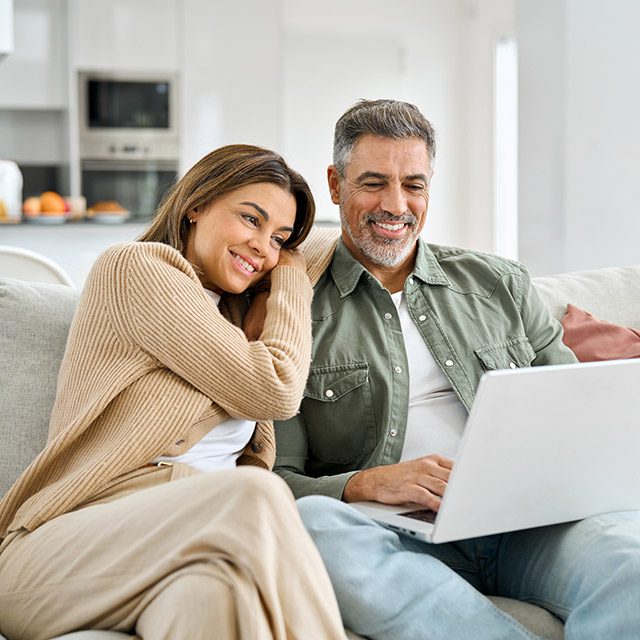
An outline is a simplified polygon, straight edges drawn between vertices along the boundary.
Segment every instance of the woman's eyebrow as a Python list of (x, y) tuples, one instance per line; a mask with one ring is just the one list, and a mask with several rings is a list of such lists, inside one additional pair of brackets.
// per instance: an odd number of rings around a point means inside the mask
[(255, 203), (253, 202), (246, 201), (239, 203), (241, 204), (253, 207), (254, 208), (259, 212), (267, 222), (270, 218), (269, 214), (261, 207)]
[[(268, 213), (261, 207), (255, 203), (247, 201), (244, 201), (239, 204), (253, 207), (263, 217), (265, 221), (269, 221), (270, 217)], [(284, 226), (279, 229), (279, 230), (288, 232), (293, 233), (294, 227)]]

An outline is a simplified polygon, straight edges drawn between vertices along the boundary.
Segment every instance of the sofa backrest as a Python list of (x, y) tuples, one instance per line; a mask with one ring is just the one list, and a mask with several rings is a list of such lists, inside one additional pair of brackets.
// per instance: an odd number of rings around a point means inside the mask
[(590, 313), (599, 319), (629, 327), (640, 328), (640, 265), (571, 272), (555, 275), (533, 278), (534, 286), (555, 317), (560, 320), (565, 313), (566, 305), (570, 303)]
[[(26, 282), (0, 277), (0, 438), (4, 452), (0, 459), (0, 495), (4, 494), (22, 471), (43, 447), (46, 441), (49, 418), (55, 395), (58, 369), (63, 355), (68, 331), (80, 292), (67, 287)], [(582, 308), (603, 320), (640, 328), (640, 266), (593, 270), (534, 278), (534, 286), (555, 317), (561, 319), (568, 302)]]
[(4, 494), (22, 471), (43, 447), (46, 440), (49, 418), (55, 395), (58, 370), (63, 355), (70, 324), (80, 292), (67, 286), (35, 283), (0, 277), (0, 438), (3, 454), (0, 458), (0, 495)]

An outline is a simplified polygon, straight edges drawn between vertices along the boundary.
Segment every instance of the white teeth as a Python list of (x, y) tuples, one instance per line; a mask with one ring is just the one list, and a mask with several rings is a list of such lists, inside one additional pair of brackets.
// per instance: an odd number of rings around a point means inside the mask
[(233, 254), (235, 259), (247, 270), (251, 272), (255, 272), (256, 271), (255, 267), (245, 260), (240, 256), (236, 254)]
[(404, 223), (392, 224), (378, 222), (377, 224), (384, 229), (391, 231), (398, 231), (402, 229), (405, 225)]

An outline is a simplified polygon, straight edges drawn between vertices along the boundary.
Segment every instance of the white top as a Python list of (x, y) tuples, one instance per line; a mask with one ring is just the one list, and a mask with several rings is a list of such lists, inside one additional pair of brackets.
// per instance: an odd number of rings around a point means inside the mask
[(438, 454), (451, 458), (456, 456), (467, 417), (467, 411), (453, 390), (451, 384), (434, 359), (410, 315), (403, 291), (391, 295), (397, 308), (404, 338), (409, 370), (409, 404), (406, 433), (400, 461), (410, 460), (429, 454)]
[[(225, 469), (235, 468), (237, 459), (240, 455), (251, 438), (255, 428), (255, 422), (234, 418), (229, 418), (210, 430), (207, 434), (185, 453), (176, 457), (164, 456), (156, 458), (154, 462), (166, 461), (166, 462), (187, 464), (203, 472)], [(217, 306), (220, 301), (220, 296), (212, 291), (205, 290)]]

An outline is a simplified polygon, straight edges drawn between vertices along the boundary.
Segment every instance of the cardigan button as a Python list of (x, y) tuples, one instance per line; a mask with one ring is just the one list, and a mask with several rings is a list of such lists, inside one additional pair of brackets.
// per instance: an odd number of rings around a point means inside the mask
[(261, 443), (257, 442), (253, 442), (251, 445), (251, 449), (253, 453), (259, 453), (262, 449), (263, 448)]
[(175, 442), (176, 447), (177, 446), (179, 446), (185, 444), (186, 440), (187, 439), (180, 439)]

